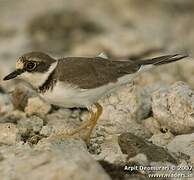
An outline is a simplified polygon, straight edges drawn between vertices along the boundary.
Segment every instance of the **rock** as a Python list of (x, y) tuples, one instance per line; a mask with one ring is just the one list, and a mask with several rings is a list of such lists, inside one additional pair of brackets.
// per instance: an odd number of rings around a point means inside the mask
[(167, 147), (169, 151), (177, 154), (181, 153), (191, 156), (189, 157), (193, 157), (194, 155), (194, 140), (193, 142), (194, 137), (194, 133), (191, 134), (179, 135), (174, 138), (168, 145)]
[(27, 132), (25, 131), (35, 131), (33, 132), (37, 133), (42, 129), (43, 125), (43, 120), (37, 116), (31, 116), (30, 118), (22, 119), (19, 121), (18, 122), (18, 128), (21, 129), (26, 129), (23, 131)]
[(73, 118), (72, 115), (72, 111), (69, 109), (60, 109), (57, 111), (47, 115), (46, 118), (46, 124), (41, 132), (41, 134), (48, 135), (52, 134), (50, 133), (68, 132), (79, 126), (82, 122), (81, 122), (77, 113), (78, 113), (78, 111), (73, 114)]
[[(92, 20), (87, 16), (83, 15), (86, 13), (75, 11), (70, 11), (66, 9), (58, 9), (58, 11), (53, 11), (45, 13), (43, 13), (40, 15), (33, 17), (32, 19), (29, 23), (27, 28), (27, 32), (31, 38), (31, 46), (38, 48), (43, 48), (48, 50), (53, 49), (52, 51), (60, 53), (63, 52), (71, 50), (74, 46), (75, 42), (78, 44), (83, 41), (85, 41), (88, 37), (89, 36), (96, 36), (101, 33), (103, 29), (100, 24), (97, 24), (94, 19)], [(64, 38), (66, 39), (66, 43), (61, 42), (60, 39), (62, 39)], [(55, 46), (51, 48), (51, 44), (53, 44), (54, 42)]]
[(33, 116), (30, 118), (32, 126), (31, 124), (32, 128), (32, 130), (36, 133), (40, 132), (43, 126), (43, 120), (40, 118), (36, 116)]
[[(135, 86), (133, 89), (133, 92), (128, 95), (128, 97), (127, 97), (130, 109), (131, 118), (136, 120), (137, 122), (143, 119), (147, 118), (151, 111), (151, 97), (149, 93), (150, 92), (146, 92), (145, 89), (143, 89), (139, 87)], [(126, 95), (128, 94), (121, 94), (124, 96), (119, 96), (121, 102), (126, 102)]]
[(193, 155), (190, 159), (190, 160), (193, 168), (194, 164), (194, 157)]
[(127, 155), (122, 153), (120, 147), (118, 143), (118, 136), (112, 136), (108, 138), (107, 138), (102, 142), (100, 146), (101, 150), (97, 155), (93, 156), (96, 160), (102, 160), (112, 163), (116, 164), (120, 164), (124, 162), (126, 162)]
[(34, 149), (40, 151), (47, 151), (45, 150), (54, 151), (61, 151), (71, 153), (70, 148), (72, 151), (72, 155), (73, 153), (73, 151), (77, 151), (79, 149), (82, 153), (82, 151), (86, 152), (87, 150), (86, 144), (85, 143), (81, 138), (77, 137), (65, 137), (57, 136), (53, 137), (49, 136), (51, 137), (41, 139), (38, 143)]
[(69, 139), (53, 139), (55, 140), (44, 139), (44, 141), (40, 141), (35, 149), (31, 149), (25, 148), (25, 150), (15, 151), (17, 152), (14, 156), (9, 156), (2, 161), (0, 161), (0, 175), (2, 179), (12, 179), (12, 177), (23, 180), (26, 179), (33, 180), (37, 179), (50, 180), (54, 179), (63, 180), (65, 179), (78, 180), (82, 179), (87, 180), (110, 180), (109, 176), (105, 172), (101, 166), (95, 161), (94, 161), (86, 150), (85, 144), (81, 140)]
[(149, 140), (149, 141), (158, 146), (165, 147), (166, 147), (167, 144), (173, 140), (174, 136), (172, 133), (168, 132), (164, 133), (162, 133), (154, 134)]
[[(47, 122), (51, 122), (52, 120), (55, 121), (52, 119), (60, 119), (61, 121), (65, 121), (64, 120), (69, 118), (72, 117), (72, 113), (74, 113), (69, 109), (62, 108), (54, 112), (52, 112), (52, 113), (47, 115)], [(79, 114), (77, 114), (76, 116), (77, 118)]]
[(144, 138), (150, 138), (151, 136), (151, 132), (150, 134), (149, 129), (145, 128), (144, 127), (142, 124), (137, 123), (133, 121), (132, 121), (129, 126), (130, 126), (128, 130), (126, 131), (129, 132), (137, 136)]
[(109, 106), (104, 108), (105, 113), (108, 114), (110, 119), (105, 119), (104, 115), (101, 116), (99, 120), (95, 129), (93, 132), (93, 137), (103, 136), (106, 137), (110, 135), (119, 134), (126, 132), (130, 132), (141, 137), (151, 138), (151, 134), (149, 130), (145, 128), (142, 124), (140, 124), (133, 120), (131, 120), (127, 114), (121, 111), (118, 111), (112, 107)]
[(21, 86), (16, 87), (14, 91), (12, 92), (11, 99), (14, 109), (17, 110), (24, 111), (25, 107), (27, 106), (28, 100), (31, 97), (35, 96), (35, 93), (31, 92), (33, 91), (28, 88), (24, 86), (19, 85)]
[(161, 127), (157, 120), (152, 117), (150, 117), (142, 121), (144, 127), (149, 130), (152, 134), (156, 134), (161, 133), (160, 128), (161, 130)]
[(28, 101), (27, 106), (25, 108), (25, 113), (30, 116), (33, 115), (38, 115), (42, 117), (44, 117), (51, 109), (51, 105), (48, 104), (42, 100), (38, 97), (32, 97), (34, 98), (29, 98)]
[(152, 98), (152, 109), (154, 118), (157, 119), (160, 124), (170, 129), (171, 132), (176, 134), (180, 134), (192, 132), (194, 128), (194, 116), (193, 118), (194, 110), (194, 93), (189, 86), (182, 82), (178, 82), (167, 88), (158, 90), (157, 92), (153, 93)]
[[(82, 110), (80, 113), (79, 117), (81, 121), (87, 121), (88, 120), (90, 116), (89, 117), (89, 112), (86, 110)], [(72, 115), (71, 114), (71, 116), (72, 116)]]
[(123, 153), (128, 155), (128, 158), (131, 158), (135, 156), (140, 153), (145, 154), (150, 162), (159, 162), (157, 161), (166, 162), (166, 161), (177, 164), (177, 162), (164, 148), (160, 147), (148, 142), (141, 138), (130, 133), (124, 133), (120, 135), (118, 139), (118, 142)]
[[(34, 134), (36, 135), (34, 135), (31, 137), (29, 137), (28, 142), (28, 144), (32, 146), (38, 143), (43, 137), (40, 135)], [(24, 141), (26, 140), (24, 139), (23, 139)]]
[(26, 118), (26, 114), (25, 113), (21, 111), (15, 110), (16, 111), (11, 111), (8, 113), (1, 117), (0, 118), (0, 122), (3, 123), (8, 122), (13, 123), (17, 123), (17, 121), (23, 118)]
[(1, 124), (0, 122), (0, 144), (10, 145), (14, 145), (19, 138), (18, 130), (16, 126), (14, 124), (10, 123), (5, 123)]
[(12, 110), (12, 107), (11, 102), (7, 94), (4, 94), (0, 92), (0, 116), (2, 116), (8, 113)]
[[(145, 91), (145, 89), (143, 89), (137, 86), (134, 86), (134, 84), (129, 84), (120, 89), (117, 93), (116, 91), (116, 96), (118, 97), (118, 101), (111, 103), (110, 99), (109, 102), (110, 104), (115, 106), (116, 109), (120, 111), (122, 110), (129, 113), (130, 117), (131, 118), (137, 121), (139, 121), (146, 118), (150, 112), (151, 110), (151, 97), (149, 93), (150, 92)], [(113, 100), (113, 97), (112, 98)]]
[[(16, 0), (12, 1), (0, 1), (0, 15), (1, 19), (0, 34), (0, 124), (13, 123), (19, 130), (19, 142), (8, 145), (0, 142), (0, 179), (71, 179), (75, 178), (80, 179), (103, 179), (100, 175), (105, 173), (94, 160), (86, 161), (91, 156), (85, 151), (89, 151), (96, 160), (103, 158), (110, 162), (103, 163), (103, 167), (113, 180), (121, 179), (126, 180), (149, 179), (145, 174), (133, 174), (123, 171), (124, 165), (120, 163), (126, 161), (126, 156), (130, 156), (128, 161), (137, 162), (142, 165), (163, 166), (172, 165), (166, 162), (161, 163), (159, 160), (170, 161), (167, 155), (144, 139), (148, 139), (154, 144), (164, 147), (174, 141), (174, 135), (186, 133), (193, 133), (193, 118), (188, 116), (192, 113), (193, 96), (189, 97), (188, 89), (180, 85), (178, 90), (173, 89), (167, 84), (182, 80), (194, 88), (193, 78), (194, 74), (192, 57), (194, 53), (194, 25), (193, 21), (194, 11), (194, 0), (159, 0), (155, 1), (133, 0), (124, 1), (112, 0), (100, 0), (96, 1), (86, 0), (75, 0), (71, 1), (55, 0), (33, 1)], [(131, 60), (152, 58), (161, 55), (180, 53), (191, 55), (190, 62), (186, 59), (179, 62), (156, 68), (144, 73), (135, 80), (136, 87), (132, 88), (128, 85), (120, 89), (107, 98), (101, 100), (104, 110), (103, 114), (100, 118), (95, 129), (88, 149), (86, 149), (85, 143), (80, 140), (70, 139), (61, 140), (45, 138), (53, 133), (60, 131), (66, 132), (77, 127), (88, 118), (87, 113), (83, 113), (80, 118), (80, 110), (68, 110), (44, 109), (47, 105), (39, 105), (45, 102), (28, 104), (25, 92), (16, 92), (13, 103), (16, 110), (12, 111), (13, 106), (9, 101), (8, 93), (20, 83), (16, 80), (2, 81), (3, 77), (12, 71), (15, 67), (15, 61), (20, 55), (29, 51), (31, 49), (46, 52), (52, 56), (58, 58), (69, 56), (95, 56), (104, 51), (110, 57), (121, 57), (120, 60), (133, 59)], [(133, 157), (122, 153), (125, 147), (120, 148), (116, 137), (125, 132), (129, 132), (143, 139), (134, 138), (134, 145), (132, 140), (126, 140), (126, 151), (137, 151)], [(192, 143), (190, 139), (184, 150), (178, 147), (176, 151), (183, 151), (190, 155), (190, 161), (194, 164), (194, 159), (191, 151)], [(155, 84), (159, 84), (160, 92), (158, 101), (153, 94)], [(181, 152), (178, 161), (183, 157)], [(190, 106), (191, 110), (183, 109)], [(34, 115), (41, 116), (36, 119)], [(174, 23), (176, 17), (178, 23)], [(175, 150), (178, 145), (174, 144)], [(127, 142), (133, 143), (129, 146)], [(135, 145), (141, 144), (139, 148)], [(189, 146), (189, 153), (186, 152)]]
[(44, 125), (46, 126), (43, 126), (40, 132), (40, 135), (46, 136), (47, 137), (52, 134), (53, 128), (50, 126)]
[(137, 154), (136, 156), (132, 157), (129, 159), (128, 158), (128, 162), (130, 162), (140, 165), (144, 166), (148, 166), (150, 162), (149, 161), (146, 155), (142, 153)]
[(103, 99), (100, 103), (103, 107), (103, 114), (101, 115), (99, 120), (97, 124), (96, 130), (99, 129), (96, 132), (100, 135), (106, 136), (114, 134), (120, 134), (127, 131), (135, 133), (140, 136), (150, 137), (151, 133), (139, 123), (136, 121), (140, 122), (143, 118), (147, 117), (151, 109), (150, 110), (151, 106), (149, 99), (149, 94), (147, 98), (146, 98), (140, 90), (141, 89), (133, 90), (132, 89), (132, 88), (130, 84), (120, 88), (118, 92), (113, 93), (109, 96), (108, 97)]
[[(94, 159), (98, 160), (102, 159), (101, 152), (102, 152), (102, 148), (101, 147), (104, 141), (105, 141), (105, 137), (103, 136), (99, 136), (95, 138), (91, 138), (89, 143), (87, 144), (88, 152), (93, 155)], [(104, 159), (104, 156), (103, 157)]]
[(30, 140), (34, 141), (33, 139), (37, 137), (33, 137), (35, 135), (36, 136), (41, 130), (43, 126), (43, 119), (42, 119), (37, 116), (32, 116), (29, 118), (24, 118), (18, 121), (17, 126), (19, 130), (19, 132), (21, 136), (23, 141), (25, 141), (32, 137), (34, 138)]
[(0, 152), (0, 161), (4, 160), (4, 158), (2, 154)]

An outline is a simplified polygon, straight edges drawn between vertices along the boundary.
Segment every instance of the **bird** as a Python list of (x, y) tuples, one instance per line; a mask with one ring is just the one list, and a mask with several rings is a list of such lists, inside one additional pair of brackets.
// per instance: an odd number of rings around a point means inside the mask
[(138, 75), (147, 70), (157, 66), (177, 61), (187, 57), (187, 55), (176, 54), (160, 56), (154, 58), (139, 60), (128, 60), (108, 58), (103, 55), (92, 57), (68, 57), (56, 59), (45, 53), (33, 51), (22, 55), (16, 61), (16, 69), (2, 79), (5, 81), (15, 79), (20, 79), (30, 84), (32, 88), (36, 90), (39, 96), (44, 100), (50, 104), (65, 108), (86, 108), (88, 111), (90, 116), (88, 120), (84, 121), (79, 127), (70, 131), (67, 135), (72, 136), (85, 129), (89, 129), (85, 136), (85, 140), (89, 141), (90, 137), (95, 126), (103, 111), (103, 107), (99, 104), (99, 100), (124, 85), (133, 81)]

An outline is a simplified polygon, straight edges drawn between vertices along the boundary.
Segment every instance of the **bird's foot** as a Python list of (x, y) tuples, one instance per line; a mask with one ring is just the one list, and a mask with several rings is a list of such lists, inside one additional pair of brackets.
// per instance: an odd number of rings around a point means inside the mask
[[(82, 124), (77, 128), (69, 131), (70, 132), (64, 131), (60, 131), (51, 135), (50, 138), (54, 139), (57, 138), (66, 138), (73, 137), (82, 133), (79, 133), (83, 130), (87, 129), (88, 127), (92, 125), (92, 121), (93, 122), (95, 117), (95, 113), (91, 112), (90, 113), (91, 117), (89, 117), (91, 118)], [(85, 141), (85, 140), (84, 136), (80, 135), (81, 138)]]
[(52, 140), (57, 139), (63, 139), (71, 137), (65, 132), (63, 131), (59, 131), (61, 132), (54, 133), (50, 135), (49, 139), (54, 139)]
[(95, 128), (96, 125), (99, 118), (103, 111), (103, 109), (101, 105), (97, 103), (95, 105), (97, 109), (97, 110), (94, 114), (94, 118), (89, 120), (91, 123), (91, 125), (89, 131), (82, 135), (82, 139), (88, 144), (89, 144), (90, 138), (94, 128)]
[[(75, 129), (70, 131), (71, 132), (64, 132), (64, 131), (56, 133), (56, 134), (51, 135), (51, 138), (56, 138), (57, 136), (57, 138), (61, 137), (59, 138), (64, 138), (73, 137), (73, 136), (78, 134), (79, 133), (80, 133), (79, 135), (87, 144), (89, 143), (92, 132), (99, 118), (102, 113), (103, 108), (102, 107), (100, 104), (96, 103), (95, 105), (97, 110), (95, 113), (91, 110), (89, 111), (91, 116), (90, 115), (90, 119), (82, 124), (82, 125)], [(88, 129), (86, 128), (90, 127), (89, 129), (86, 133), (82, 134), (80, 132), (83, 130)]]

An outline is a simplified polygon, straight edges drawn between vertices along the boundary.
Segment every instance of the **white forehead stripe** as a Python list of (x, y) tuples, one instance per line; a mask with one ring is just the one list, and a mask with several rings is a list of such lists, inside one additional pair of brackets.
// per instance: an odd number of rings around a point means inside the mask
[(21, 60), (17, 60), (16, 65), (16, 69), (23, 69), (24, 65), (22, 61)]

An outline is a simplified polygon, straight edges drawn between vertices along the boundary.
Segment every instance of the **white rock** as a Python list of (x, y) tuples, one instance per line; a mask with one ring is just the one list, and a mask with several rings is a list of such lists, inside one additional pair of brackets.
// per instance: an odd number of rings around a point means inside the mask
[(152, 117), (150, 117), (142, 121), (144, 127), (149, 130), (152, 134), (157, 134), (161, 132), (160, 129), (161, 127), (157, 120)]
[(44, 132), (41, 133), (46, 133), (48, 134), (53, 133), (66, 132), (66, 133), (74, 129), (82, 124), (82, 122), (80, 121), (78, 112), (76, 112), (77, 115), (73, 117), (72, 116), (72, 111), (68, 109), (60, 109), (60, 110), (53, 113), (47, 115), (47, 123), (45, 127), (44, 128)]
[(128, 160), (130, 162), (134, 162), (140, 164), (144, 166), (148, 166), (149, 164), (149, 160), (148, 160), (146, 155), (142, 153), (141, 153), (137, 154), (137, 155), (133, 157)]
[(44, 116), (50, 111), (51, 107), (51, 106), (42, 100), (38, 97), (32, 97), (34, 98), (29, 98), (28, 101), (27, 105), (25, 109), (26, 114), (30, 116), (31, 115), (35, 115), (33, 114), (37, 115)]
[(190, 160), (193, 168), (194, 165), (194, 156), (191, 156)]
[(154, 144), (162, 147), (166, 147), (166, 146), (170, 141), (171, 143), (171, 141), (174, 137), (174, 135), (172, 133), (168, 132), (166, 133), (161, 133), (155, 134), (148, 140), (150, 141)]
[(127, 157), (128, 155), (122, 153), (120, 147), (118, 143), (118, 137), (115, 135), (105, 139), (103, 143), (101, 145), (101, 151), (99, 155), (94, 155), (94, 158), (97, 160), (103, 160), (107, 161), (111, 163), (119, 163), (126, 162)]
[(182, 82), (178, 82), (167, 88), (158, 90), (157, 92), (153, 93), (152, 98), (152, 109), (154, 118), (156, 118), (160, 124), (170, 129), (173, 133), (177, 133), (179, 134), (192, 132), (194, 128), (194, 116), (193, 118), (194, 110), (194, 93), (189, 86)]
[(8, 95), (0, 93), (0, 116), (1, 116), (9, 112), (13, 109), (13, 107), (9, 98)]
[(33, 122), (32, 129), (36, 134), (37, 132), (38, 134), (39, 130), (40, 132), (43, 126), (43, 120), (36, 116), (32, 116), (31, 119), (32, 123)]
[(28, 87), (24, 85), (17, 85), (13, 92), (11, 94), (11, 98), (10, 98), (14, 108), (14, 110), (17, 110), (24, 111), (25, 108), (27, 104), (29, 98), (31, 98), (37, 96), (37, 94)]
[(139, 121), (147, 117), (150, 112), (151, 108), (151, 98), (150, 94), (143, 89), (137, 86), (134, 86), (131, 84), (124, 86), (119, 92), (118, 90), (118, 95), (120, 102), (121, 103), (115, 103), (116, 109), (121, 110), (125, 111), (123, 112), (129, 112), (127, 113), (131, 116), (129, 117), (135, 120), (138, 121)]
[(9, 156), (2, 161), (0, 161), (0, 175), (1, 179), (15, 179), (26, 180), (24, 179), (32, 180), (36, 180), (40, 179), (45, 180), (51, 180), (55, 179), (62, 180), (66, 179), (69, 180), (92, 180), (110, 180), (109, 176), (105, 172), (101, 166), (94, 160), (86, 150), (85, 144), (81, 140), (77, 139), (57, 139), (53, 140), (49, 139), (45, 139), (40, 141), (35, 149), (30, 149), (26, 148), (25, 150), (18, 152), (13, 156)]
[(99, 122), (98, 120), (97, 126), (99, 129), (103, 129), (106, 135), (116, 134), (120, 134), (124, 132), (131, 132), (137, 134), (135, 135), (150, 137), (151, 133), (147, 129), (143, 127), (143, 125), (137, 123), (137, 121), (139, 121), (146, 117), (149, 113), (151, 109), (150, 99), (149, 101), (150, 96), (145, 97), (144, 91), (137, 87), (137, 89), (133, 89), (130, 85), (125, 85), (127, 86), (121, 88), (118, 92), (113, 93), (108, 97), (99, 102), (103, 105), (103, 113), (100, 117)]
[(25, 113), (21, 111), (15, 110), (16, 111), (11, 111), (2, 117), (0, 117), (0, 122), (2, 123), (6, 122), (15, 123), (21, 119), (24, 118), (26, 118), (26, 114)]
[(167, 147), (169, 151), (179, 154), (179, 153), (183, 153), (192, 157), (193, 155), (194, 157), (194, 133), (191, 134), (179, 135), (174, 138), (168, 145)]
[(37, 116), (32, 116), (29, 118), (24, 118), (18, 121), (18, 122), (17, 126), (21, 134), (32, 133), (32, 132), (36, 133), (40, 132), (43, 126), (43, 119), (42, 119)]
[(10, 123), (3, 123), (1, 124), (0, 122), (0, 143), (5, 144), (12, 145), (10, 144), (15, 144), (17, 140), (18, 136), (18, 130), (14, 124)]
[(48, 126), (43, 126), (40, 132), (41, 135), (45, 136), (49, 136), (52, 132), (52, 127)]

